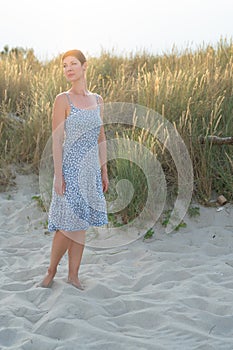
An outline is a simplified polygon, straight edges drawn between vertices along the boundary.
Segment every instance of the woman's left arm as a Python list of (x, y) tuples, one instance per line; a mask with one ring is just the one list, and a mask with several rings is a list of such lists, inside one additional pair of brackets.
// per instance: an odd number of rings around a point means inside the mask
[[(98, 137), (99, 151), (99, 155), (101, 170), (102, 181), (103, 189), (104, 192), (107, 192), (109, 183), (107, 169), (107, 155), (106, 138), (104, 129), (104, 125), (102, 124), (100, 128), (99, 139)], [(100, 95), (99, 97), (100, 109), (100, 113), (102, 121), (103, 121), (103, 106), (104, 106), (102, 97)]]

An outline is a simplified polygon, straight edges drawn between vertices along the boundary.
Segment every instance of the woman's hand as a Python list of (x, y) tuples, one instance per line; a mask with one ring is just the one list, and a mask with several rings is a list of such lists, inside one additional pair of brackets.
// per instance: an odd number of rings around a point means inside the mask
[(64, 194), (65, 190), (65, 183), (64, 176), (62, 175), (58, 175), (60, 176), (55, 176), (54, 185), (54, 189), (57, 194), (61, 196)]
[(106, 173), (105, 171), (101, 173), (102, 179), (102, 184), (103, 192), (107, 192), (109, 184), (109, 182), (107, 172)]

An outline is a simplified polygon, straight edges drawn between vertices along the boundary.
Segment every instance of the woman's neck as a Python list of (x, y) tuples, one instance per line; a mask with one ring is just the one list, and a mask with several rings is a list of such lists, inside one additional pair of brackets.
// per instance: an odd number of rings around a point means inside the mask
[(85, 96), (90, 94), (90, 92), (88, 90), (85, 82), (77, 82), (79, 83), (74, 83), (69, 91), (76, 95), (81, 95)]

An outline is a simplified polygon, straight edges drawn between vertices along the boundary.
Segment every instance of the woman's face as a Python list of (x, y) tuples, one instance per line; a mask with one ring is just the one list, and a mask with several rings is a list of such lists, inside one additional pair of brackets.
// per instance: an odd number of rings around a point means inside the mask
[(82, 66), (81, 63), (76, 57), (72, 56), (67, 56), (63, 61), (63, 68), (66, 79), (72, 82), (73, 81), (79, 80), (79, 79), (84, 77), (84, 73), (86, 68), (86, 64), (85, 62)]

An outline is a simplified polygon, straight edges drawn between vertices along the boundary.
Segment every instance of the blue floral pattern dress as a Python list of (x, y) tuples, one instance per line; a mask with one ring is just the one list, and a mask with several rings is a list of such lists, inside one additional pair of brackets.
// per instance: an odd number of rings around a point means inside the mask
[(98, 138), (102, 122), (100, 112), (99, 96), (96, 93), (97, 106), (92, 109), (81, 109), (73, 105), (71, 101), (68, 93), (66, 93), (70, 106), (70, 113), (64, 123), (64, 132), (65, 134), (63, 146), (62, 170), (66, 186), (64, 195), (61, 196), (56, 193), (53, 185), (52, 196), (48, 216), (48, 228), (49, 232), (58, 230), (71, 231), (87, 230), (91, 226), (101, 226), (108, 223), (105, 197), (103, 192), (99, 156)]

